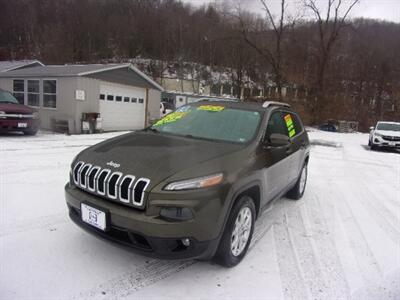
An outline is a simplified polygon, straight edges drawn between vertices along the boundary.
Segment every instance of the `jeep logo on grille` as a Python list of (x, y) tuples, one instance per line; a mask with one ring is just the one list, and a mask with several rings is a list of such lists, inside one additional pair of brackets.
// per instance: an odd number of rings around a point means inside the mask
[(119, 168), (120, 166), (120, 164), (112, 161), (109, 162), (108, 161), (106, 165), (111, 166), (115, 168)]

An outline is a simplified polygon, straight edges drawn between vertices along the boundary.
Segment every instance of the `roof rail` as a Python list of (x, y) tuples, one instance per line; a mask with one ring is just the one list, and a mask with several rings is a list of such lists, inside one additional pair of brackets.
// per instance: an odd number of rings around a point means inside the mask
[(288, 107), (289, 109), (290, 105), (288, 104), (283, 102), (271, 101), (265, 101), (262, 106), (263, 108), (267, 108), (271, 106), (279, 106)]

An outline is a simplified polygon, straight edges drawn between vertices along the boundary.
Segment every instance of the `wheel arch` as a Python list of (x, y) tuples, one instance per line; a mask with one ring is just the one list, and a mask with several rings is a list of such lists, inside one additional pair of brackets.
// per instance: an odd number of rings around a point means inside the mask
[(310, 156), (309, 153), (305, 158), (304, 163), (307, 164), (308, 164)]
[(261, 201), (262, 189), (261, 182), (258, 180), (254, 181), (252, 181), (234, 190), (231, 194), (230, 199), (232, 199), (229, 204), (229, 208), (225, 217), (225, 222), (224, 227), (233, 207), (238, 200), (239, 199), (244, 196), (247, 196), (251, 198), (254, 202), (254, 204), (256, 208), (256, 217), (257, 217), (260, 211), (261, 207)]

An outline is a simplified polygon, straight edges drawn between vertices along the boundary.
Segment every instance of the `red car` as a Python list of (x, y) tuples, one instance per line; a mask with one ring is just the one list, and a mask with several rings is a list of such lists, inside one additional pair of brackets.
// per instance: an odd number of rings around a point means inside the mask
[(10, 92), (0, 89), (0, 133), (9, 132), (13, 132), (18, 131), (22, 132), (27, 135), (35, 135), (38, 130), (40, 125), (39, 114), (36, 109), (30, 107), (25, 105), (20, 104), (14, 96)]

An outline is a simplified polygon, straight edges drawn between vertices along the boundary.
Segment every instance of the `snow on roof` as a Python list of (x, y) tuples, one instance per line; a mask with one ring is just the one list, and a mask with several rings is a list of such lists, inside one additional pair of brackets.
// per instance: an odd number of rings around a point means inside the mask
[(125, 67), (127, 67), (131, 64), (86, 64), (84, 65), (55, 65), (39, 66), (28, 68), (20, 69), (8, 72), (0, 75), (0, 77), (24, 77), (29, 76), (42, 77), (44, 76), (59, 77), (82, 76), (104, 71), (107, 71)]
[(123, 64), (96, 64), (56, 65), (38, 66), (21, 69), (0, 73), (0, 77), (11, 77), (15, 78), (22, 77), (64, 77), (85, 76), (108, 71), (126, 68), (129, 68), (133, 71), (143, 80), (147, 82), (152, 86), (161, 91), (163, 91), (162, 87), (148, 76), (139, 70), (130, 63), (125, 63)]
[(43, 66), (44, 66), (44, 64), (37, 60), (19, 60), (17, 61), (0, 61), (0, 72), (5, 72), (9, 71), (14, 70), (36, 64)]

